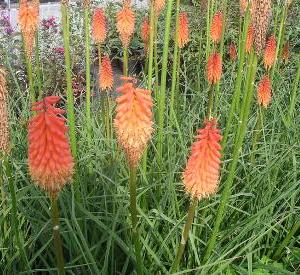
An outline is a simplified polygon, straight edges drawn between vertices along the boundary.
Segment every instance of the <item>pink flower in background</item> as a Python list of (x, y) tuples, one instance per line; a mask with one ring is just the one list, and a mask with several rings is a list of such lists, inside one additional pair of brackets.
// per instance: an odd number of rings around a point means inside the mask
[(57, 48), (53, 48), (54, 53), (59, 54), (64, 54), (64, 48), (62, 47), (55, 47)]
[(9, 17), (3, 10), (0, 15), (0, 28), (3, 28), (4, 32), (6, 35), (10, 35), (13, 34), (14, 30), (12, 26), (11, 25)]
[(55, 29), (53, 30), (57, 31), (58, 24), (56, 22), (56, 18), (53, 16), (46, 19), (44, 19), (43, 18), (42, 23), (43, 28), (48, 30), (49, 29)]

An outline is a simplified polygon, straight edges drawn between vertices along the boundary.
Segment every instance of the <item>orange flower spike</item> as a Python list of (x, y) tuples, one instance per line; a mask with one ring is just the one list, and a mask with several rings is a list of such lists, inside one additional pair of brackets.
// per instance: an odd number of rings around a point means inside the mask
[(117, 13), (117, 30), (120, 36), (120, 37), (123, 47), (128, 48), (129, 44), (134, 32), (135, 21), (135, 17), (134, 13), (130, 8), (130, 1), (124, 1), (123, 7), (121, 11)]
[(191, 154), (188, 160), (183, 176), (183, 182), (186, 192), (190, 194), (193, 197), (200, 199), (216, 193), (218, 186), (220, 174), (221, 154), (221, 147), (220, 142), (222, 138), (220, 131), (217, 127), (216, 119), (212, 118), (211, 120), (205, 122), (204, 128), (198, 130), (198, 135), (196, 136), (196, 140), (192, 146)]
[(149, 40), (150, 30), (149, 20), (146, 18), (143, 22), (141, 26), (141, 37), (143, 41), (145, 49), (145, 51), (147, 51), (148, 45)]
[(93, 14), (92, 21), (92, 36), (95, 42), (101, 44), (103, 44), (106, 38), (107, 34), (107, 22), (104, 11), (102, 8), (96, 8)]
[(189, 39), (189, 27), (188, 16), (186, 12), (180, 12), (179, 17), (179, 21), (178, 38), (178, 44), (179, 48), (182, 48), (188, 43)]
[(29, 133), (28, 137), (29, 143), (29, 171), (32, 178), (41, 188), (53, 194), (55, 194), (60, 191), (63, 186), (70, 180), (73, 174), (73, 170), (74, 164), (70, 148), (66, 134), (67, 130), (67, 126), (65, 125), (66, 119), (61, 116), (64, 112), (64, 110), (53, 107), (61, 98), (57, 96), (49, 96), (43, 100), (33, 104), (32, 110), (36, 111), (36, 115), (30, 119), (29, 126), (28, 125)]
[(111, 63), (109, 56), (104, 56), (102, 60), (99, 72), (99, 85), (100, 89), (104, 90), (107, 89), (111, 90), (113, 86), (113, 71)]
[(39, 19), (39, 0), (34, 0), (30, 1), (26, 0), (20, 0), (18, 19), (24, 41), (25, 50), (28, 57), (31, 57), (33, 48), (33, 46), (35, 39), (35, 35), (38, 27)]
[(158, 16), (164, 8), (165, 6), (165, 0), (151, 0), (154, 1), (154, 8), (156, 16)]
[(213, 18), (212, 21), (210, 29), (210, 34), (212, 41), (216, 43), (220, 42), (222, 36), (223, 20), (223, 15), (221, 11), (220, 11), (216, 13)]
[(234, 43), (231, 43), (229, 47), (229, 55), (231, 60), (234, 61), (237, 59), (237, 51), (236, 47)]
[(114, 123), (118, 141), (124, 149), (128, 160), (130, 164), (135, 167), (142, 155), (147, 143), (150, 139), (153, 131), (152, 108), (153, 103), (150, 90), (135, 88), (135, 79), (129, 78), (123, 78), (124, 84), (116, 90), (122, 94), (117, 99), (116, 118), (115, 116)]
[(246, 43), (245, 47), (246, 53), (250, 53), (251, 49), (253, 45), (254, 35), (254, 29), (252, 24), (250, 25), (249, 26), (247, 32)]
[(267, 70), (269, 70), (271, 68), (275, 61), (276, 51), (276, 39), (274, 33), (268, 40), (265, 48), (264, 55), (264, 65), (266, 69)]
[(209, 56), (207, 66), (207, 77), (208, 81), (212, 84), (215, 84), (219, 82), (221, 78), (222, 72), (222, 61), (221, 57), (219, 53), (213, 53)]
[(271, 92), (271, 82), (269, 78), (269, 76), (265, 75), (260, 81), (258, 85), (258, 90), (257, 88), (258, 96), (258, 104), (262, 105), (265, 109), (270, 104), (272, 95)]

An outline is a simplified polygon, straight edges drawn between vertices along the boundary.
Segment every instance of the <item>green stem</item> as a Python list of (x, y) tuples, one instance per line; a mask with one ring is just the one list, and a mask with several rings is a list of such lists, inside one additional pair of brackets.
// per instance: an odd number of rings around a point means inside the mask
[(247, 33), (250, 21), (250, 13), (248, 8), (247, 10), (244, 22), (243, 33), (241, 37), (242, 39), (239, 43), (239, 51), (238, 63), (239, 61), (238, 67), (237, 78), (236, 78), (234, 91), (228, 117), (226, 123), (226, 125), (222, 141), (222, 148), (223, 152), (224, 152), (227, 145), (228, 136), (232, 126), (232, 122), (236, 111), (237, 110), (240, 103), (241, 89), (244, 71), (243, 66), (244, 68), (245, 54), (245, 50)]
[(84, 14), (85, 34), (85, 48), (86, 68), (86, 118), (87, 136), (88, 144), (89, 148), (91, 148), (92, 140), (92, 133), (91, 112), (91, 88), (90, 67), (90, 22), (89, 5), (86, 5), (84, 9)]
[[(150, 31), (149, 38), (148, 57), (148, 84), (147, 88), (152, 91), (153, 89), (152, 85), (153, 73), (153, 66), (154, 58), (153, 60), (154, 54), (154, 45), (155, 25), (155, 19), (154, 2), (152, 1), (150, 5)], [(145, 175), (146, 173), (148, 148), (146, 147), (143, 155), (143, 159), (142, 164), (143, 162), (143, 170)]]
[(166, 91), (168, 64), (169, 43), (170, 37), (171, 18), (172, 14), (173, 0), (168, 0), (166, 16), (165, 28), (164, 39), (163, 55), (162, 60), (161, 86), (160, 92), (158, 100), (158, 143), (157, 148), (158, 160), (159, 166), (160, 166), (162, 162), (163, 140), (164, 121), (165, 109)]
[(63, 254), (62, 243), (60, 234), (59, 217), (59, 212), (57, 202), (57, 194), (53, 194), (51, 197), (51, 215), (53, 230), (53, 237), (55, 252), (57, 264), (58, 273), (59, 275), (63, 275), (65, 274), (64, 263), (64, 258)]
[(288, 124), (289, 126), (291, 122), (294, 114), (296, 103), (297, 98), (297, 94), (300, 77), (300, 55), (298, 55), (297, 70), (296, 76), (293, 83), (292, 93), (291, 94), (289, 107), (288, 112), (288, 116), (287, 118)]
[(69, 22), (68, 7), (66, 4), (62, 4), (61, 7), (62, 23), (63, 35), (63, 39), (65, 51), (66, 78), (67, 86), (67, 112), (69, 124), (69, 130), (70, 140), (73, 157), (77, 160), (77, 143), (76, 138), (75, 121), (74, 104), (74, 100), (72, 86), (72, 69), (71, 65), (70, 46), (70, 41)]
[(16, 242), (20, 252), (21, 258), (24, 264), (30, 269), (27, 257), (24, 248), (25, 246), (23, 240), (21, 241), (19, 225), (18, 215), (17, 208), (17, 200), (16, 196), (15, 185), (13, 175), (11, 169), (11, 165), (9, 161), (8, 156), (4, 156), (3, 163), (3, 167), (8, 180), (9, 191), (11, 196), (11, 206), (12, 226), (15, 238), (16, 238)]
[(208, 89), (209, 91), (209, 98), (207, 108), (207, 118), (210, 119), (212, 115), (212, 113), (214, 102), (214, 90), (215, 86), (214, 85), (210, 85)]
[(282, 48), (284, 28), (287, 15), (288, 7), (288, 5), (286, 4), (282, 12), (282, 13), (279, 30), (277, 38), (278, 39), (277, 42), (275, 58), (273, 66), (271, 72), (271, 76), (270, 78), (272, 82), (274, 75), (277, 66), (278, 54), (280, 49)]
[(174, 272), (176, 272), (180, 263), (188, 238), (189, 232), (190, 230), (194, 219), (195, 213), (196, 208), (198, 204), (198, 200), (197, 198), (193, 198), (192, 202), (190, 204), (188, 212), (187, 220), (184, 227), (180, 244), (178, 246), (176, 255), (175, 260), (171, 268), (171, 273)]
[(39, 40), (39, 34), (37, 31), (36, 38), (36, 45), (35, 49), (36, 61), (36, 72), (38, 83), (38, 99), (41, 100), (43, 96), (43, 82), (42, 78), (43, 76), (41, 71), (40, 58)]
[(246, 93), (243, 99), (242, 108), (240, 112), (240, 119), (241, 123), (237, 130), (237, 133), (234, 146), (232, 160), (229, 166), (229, 171), (228, 176), (224, 184), (224, 189), (221, 198), (220, 206), (219, 206), (213, 230), (210, 238), (207, 245), (206, 252), (204, 258), (204, 262), (206, 263), (210, 256), (216, 244), (217, 237), (219, 233), (221, 223), (223, 220), (227, 206), (231, 193), (231, 188), (235, 177), (239, 156), (241, 151), (247, 128), (248, 119), (250, 111), (251, 104), (253, 96), (254, 86), (254, 81), (256, 73), (257, 65), (257, 57), (252, 50), (249, 64), (249, 68), (247, 76), (246, 89)]
[(124, 76), (128, 76), (128, 49), (127, 47), (123, 47), (123, 74)]
[(130, 165), (130, 209), (131, 213), (132, 229), (132, 235), (135, 247), (136, 263), (137, 273), (138, 275), (142, 275), (143, 273), (142, 263), (141, 252), (141, 247), (139, 237), (138, 223), (137, 210), (137, 196), (136, 183), (137, 185), (136, 167)]
[(300, 218), (298, 218), (298, 220), (291, 229), (285, 238), (284, 238), (283, 242), (279, 245), (275, 252), (273, 258), (275, 259), (273, 260), (278, 260), (281, 256), (283, 249), (288, 246), (289, 243), (293, 236), (297, 233), (300, 228)]
[(28, 81), (30, 97), (30, 104), (32, 105), (36, 100), (34, 85), (33, 77), (32, 66), (32, 60), (30, 56), (29, 58), (25, 52), (26, 58), (25, 56), (26, 62), (27, 71), (28, 77)]
[(264, 111), (261, 106), (260, 108), (259, 106), (258, 112), (258, 116), (257, 121), (255, 127), (255, 129), (252, 142), (252, 147), (251, 145), (252, 151), (251, 150), (250, 160), (253, 165), (255, 163), (255, 159), (257, 147), (257, 143), (259, 140), (261, 136), (261, 132), (263, 128), (264, 118)]
[[(0, 158), (0, 183), (1, 201), (2, 209), (3, 213), (5, 213), (6, 213), (7, 205), (7, 201), (6, 194), (4, 188), (4, 180), (3, 165), (3, 161), (1, 157)], [(4, 236), (6, 235), (7, 231), (7, 223), (4, 214), (3, 215), (3, 220), (4, 218), (3, 227), (3, 228), (1, 227)]]
[[(171, 86), (170, 101), (170, 110), (174, 110), (170, 113), (174, 112), (175, 113), (174, 103), (175, 95), (176, 84), (178, 79), (177, 78), (178, 65), (180, 56), (179, 55), (179, 48), (178, 43), (179, 31), (178, 33), (179, 25), (179, 20), (180, 4), (180, 0), (176, 0), (176, 17), (175, 36), (175, 41), (173, 59), (172, 78)], [(171, 114), (171, 123), (173, 126), (173, 117)]]

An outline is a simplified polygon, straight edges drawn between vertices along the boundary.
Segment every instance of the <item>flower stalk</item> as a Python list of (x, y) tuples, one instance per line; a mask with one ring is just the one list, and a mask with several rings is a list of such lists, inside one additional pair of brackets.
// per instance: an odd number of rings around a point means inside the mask
[(161, 84), (160, 95), (159, 93), (158, 100), (158, 137), (157, 152), (159, 167), (162, 163), (163, 140), (164, 121), (165, 109), (166, 93), (167, 75), (167, 71), (169, 46), (170, 36), (171, 18), (172, 14), (173, 0), (168, 0), (166, 16), (165, 28), (164, 37), (164, 43), (162, 61)]
[(239, 157), (245, 136), (247, 128), (248, 119), (250, 111), (251, 104), (253, 97), (254, 85), (253, 85), (256, 73), (257, 67), (257, 56), (252, 50), (249, 62), (249, 67), (247, 75), (246, 86), (246, 92), (243, 99), (242, 107), (240, 112), (239, 119), (242, 122), (238, 128), (236, 138), (234, 144), (232, 160), (229, 166), (229, 173), (227, 178), (224, 184), (224, 189), (221, 197), (221, 201), (218, 210), (213, 230), (207, 245), (206, 251), (204, 257), (204, 262), (206, 263), (210, 257), (216, 244), (217, 237), (219, 233), (221, 223), (222, 223), (231, 193), (231, 189), (235, 176)]
[(56, 193), (52, 194), (51, 195), (51, 215), (53, 230), (53, 239), (54, 243), (55, 253), (57, 264), (58, 274), (61, 275), (65, 275), (65, 268), (64, 270), (65, 263), (63, 254), (62, 243), (60, 234), (59, 217), (59, 212), (57, 202), (58, 198)]
[(87, 135), (87, 139), (89, 148), (91, 148), (92, 140), (92, 135), (91, 114), (91, 88), (90, 67), (90, 19), (90, 15), (89, 4), (85, 4), (87, 5), (84, 5), (84, 16), (85, 36), (85, 49), (86, 69), (86, 119)]
[(198, 200), (195, 196), (195, 198), (193, 198), (190, 204), (187, 217), (187, 221), (186, 221), (182, 235), (181, 241), (179, 245), (178, 246), (176, 256), (173, 264), (170, 271), (172, 274), (172, 272), (176, 272), (178, 268), (181, 261), (182, 257), (186, 244), (188, 240), (189, 231), (190, 231), (194, 218), (195, 214), (195, 211), (198, 204)]

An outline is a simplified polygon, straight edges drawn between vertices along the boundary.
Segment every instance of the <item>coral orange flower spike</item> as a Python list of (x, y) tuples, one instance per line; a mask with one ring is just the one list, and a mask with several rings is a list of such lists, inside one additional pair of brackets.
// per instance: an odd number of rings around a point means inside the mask
[(43, 100), (33, 104), (32, 110), (36, 112), (36, 115), (29, 121), (29, 133), (28, 137), (29, 143), (29, 171), (32, 178), (37, 185), (54, 195), (60, 191), (61, 189), (72, 177), (74, 164), (70, 148), (66, 134), (67, 128), (65, 124), (66, 120), (65, 118), (61, 116), (65, 111), (54, 106), (61, 98), (57, 96), (49, 96)]
[(219, 82), (221, 78), (222, 72), (222, 61), (221, 57), (219, 53), (213, 53), (209, 56), (207, 66), (207, 77), (208, 81), (212, 84), (215, 84)]
[(123, 7), (121, 11), (117, 13), (117, 24), (116, 22), (118, 32), (120, 36), (120, 37), (123, 47), (128, 48), (131, 39), (134, 32), (135, 21), (135, 17), (134, 13), (130, 8), (130, 1), (124, 1)]
[(272, 96), (271, 91), (271, 82), (269, 78), (269, 76), (265, 75), (261, 80), (258, 85), (258, 90), (257, 88), (258, 95), (257, 100), (258, 98), (258, 103), (264, 107), (265, 108), (267, 108), (271, 101)]
[(38, 27), (39, 17), (39, 0), (27, 1), (29, 0), (21, 0), (20, 2), (18, 20), (20, 25), (21, 31), (23, 35), (25, 50), (28, 57), (31, 57), (35, 38), (36, 31)]
[(183, 176), (183, 182), (186, 192), (190, 194), (193, 197), (200, 199), (204, 197), (207, 197), (217, 192), (220, 173), (221, 155), (221, 147), (220, 142), (222, 138), (220, 131), (217, 127), (216, 119), (212, 118), (211, 120), (205, 122), (205, 125), (203, 129), (198, 130), (198, 135), (196, 136), (196, 140), (192, 146), (191, 154), (188, 160)]
[(99, 8), (95, 9), (92, 19), (92, 36), (95, 42), (101, 44), (103, 44), (106, 38), (107, 34), (107, 22), (104, 11), (102, 8)]
[(104, 56), (102, 60), (102, 61), (99, 72), (99, 85), (100, 89), (104, 90), (107, 89), (112, 89), (113, 85), (113, 72), (111, 62), (109, 56)]
[(251, 49), (253, 45), (254, 33), (253, 25), (251, 23), (248, 27), (246, 40), (246, 44), (245, 47), (246, 53), (250, 53)]
[(264, 65), (266, 69), (267, 70), (269, 70), (271, 68), (275, 61), (276, 51), (276, 39), (274, 33), (268, 40), (266, 44), (266, 45), (264, 53)]
[(158, 16), (164, 8), (165, 6), (165, 0), (151, 0), (154, 1), (154, 6), (155, 14)]
[(116, 90), (121, 94), (117, 99), (116, 118), (115, 116), (114, 123), (118, 141), (124, 149), (128, 160), (131, 166), (136, 167), (139, 160), (142, 155), (147, 143), (150, 139), (153, 131), (152, 108), (153, 103), (150, 90), (141, 89), (135, 87), (135, 79), (128, 77), (122, 78), (124, 84)]
[(179, 17), (179, 21), (178, 38), (178, 44), (179, 48), (182, 48), (188, 43), (189, 39), (189, 29), (188, 20), (188, 16), (186, 12), (180, 12)]
[(217, 43), (220, 42), (222, 36), (223, 20), (223, 15), (221, 11), (218, 11), (214, 16), (212, 20), (210, 31), (211, 38), (213, 42)]
[(148, 46), (150, 31), (150, 27), (148, 18), (146, 18), (141, 25), (141, 37), (143, 41), (145, 50), (146, 53), (147, 51)]

